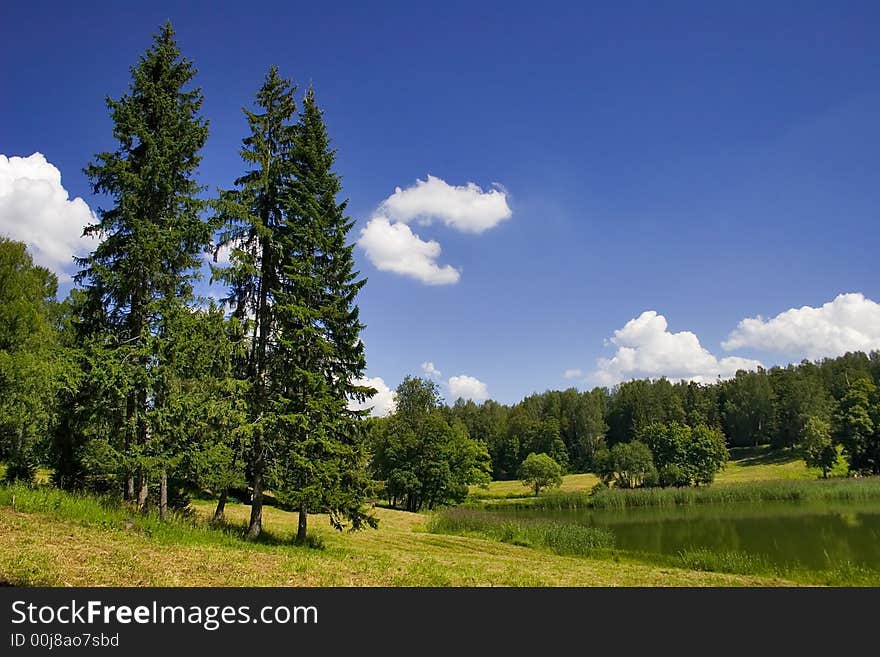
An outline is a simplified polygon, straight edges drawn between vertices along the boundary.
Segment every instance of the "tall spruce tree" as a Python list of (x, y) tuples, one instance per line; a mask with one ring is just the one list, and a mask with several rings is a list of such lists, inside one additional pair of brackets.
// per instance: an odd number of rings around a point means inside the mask
[(347, 409), (350, 399), (362, 401), (375, 390), (355, 383), (364, 374), (365, 358), (356, 296), (366, 282), (354, 268), (353, 247), (347, 236), (354, 223), (345, 213), (347, 201), (336, 201), (342, 186), (333, 169), (335, 156), (312, 88), (308, 89), (296, 131), (292, 155), (293, 177), (285, 195), (289, 218), (283, 229), (282, 273), (278, 295), (278, 357), (282, 365), (275, 379), (283, 412), (278, 416), (280, 441), (273, 464), (273, 489), (288, 503), (299, 510), (297, 542), (306, 540), (308, 512), (327, 511), (333, 526), (341, 530), (348, 519), (354, 529), (376, 521), (361, 509), (369, 487), (361, 419), (363, 412)]
[[(84, 231), (103, 240), (89, 256), (79, 261), (81, 269), (75, 278), (87, 292), (80, 312), (83, 334), (100, 354), (106, 370), (114, 372), (123, 403), (101, 409), (123, 416), (108, 423), (122, 428), (122, 441), (114, 447), (124, 455), (127, 498), (136, 496), (140, 508), (146, 503), (150, 472), (157, 465), (149, 443), (157, 437), (149, 426), (149, 415), (154, 402), (154, 375), (167, 333), (160, 328), (170, 306), (187, 303), (192, 297), (191, 281), (200, 263), (200, 256), (211, 237), (212, 227), (199, 217), (205, 203), (197, 197), (201, 189), (195, 178), (209, 126), (199, 114), (203, 99), (200, 88), (187, 89), (196, 73), (193, 63), (181, 56), (170, 21), (154, 37), (152, 45), (131, 69), (132, 79), (127, 93), (117, 100), (106, 99), (113, 123), (113, 134), (118, 144), (116, 151), (100, 153), (85, 169), (95, 193), (112, 198), (111, 207), (99, 210), (98, 222)], [(135, 494), (135, 475), (139, 484)]]
[(216, 247), (229, 250), (229, 265), (214, 267), (214, 277), (226, 283), (230, 292), (224, 300), (248, 327), (250, 348), (239, 364), (240, 375), (249, 382), (248, 421), (240, 433), (248, 438), (245, 451), (252, 498), (248, 537), (254, 539), (262, 532), (263, 489), (270, 483), (276, 496), (300, 509), (299, 539), (304, 541), (309, 510), (329, 511), (332, 524), (340, 529), (347, 517), (355, 527), (372, 521), (361, 508), (367, 486), (358, 412), (347, 410), (348, 399), (364, 399), (373, 390), (353, 383), (363, 374), (365, 363), (355, 296), (364, 283), (353, 269), (353, 247), (346, 238), (352, 223), (335, 199), (342, 188), (332, 169), (334, 159), (320, 112), (310, 90), (299, 123), (292, 123), (296, 111), (294, 85), (272, 66), (256, 96), (256, 111), (244, 110), (251, 133), (244, 141), (240, 156), (253, 168), (234, 182), (237, 188), (222, 192), (217, 202), (218, 217), (225, 223)]
[(248, 417), (240, 432), (243, 437), (252, 500), (248, 537), (254, 540), (262, 531), (263, 492), (266, 484), (267, 462), (278, 431), (276, 399), (277, 388), (271, 385), (275, 372), (281, 369), (276, 348), (278, 323), (276, 301), (282, 274), (282, 233), (288, 219), (286, 207), (286, 191), (290, 186), (293, 169), (291, 160), (295, 128), (292, 122), (296, 109), (294, 97), (295, 88), (290, 81), (280, 77), (277, 67), (272, 66), (256, 96), (257, 111), (244, 110), (251, 133), (244, 140), (240, 154), (245, 163), (253, 168), (235, 181), (235, 189), (222, 191), (217, 202), (217, 216), (224, 224), (216, 245), (229, 252), (229, 265), (213, 267), (213, 277), (227, 284), (229, 293), (224, 302), (232, 307), (232, 316), (244, 323), (250, 346), (237, 362), (238, 375), (249, 383)]

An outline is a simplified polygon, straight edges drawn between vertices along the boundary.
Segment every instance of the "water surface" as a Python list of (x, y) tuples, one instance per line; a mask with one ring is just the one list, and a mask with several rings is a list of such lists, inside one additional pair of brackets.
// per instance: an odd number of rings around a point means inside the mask
[(622, 510), (600, 510), (558, 511), (515, 509), (498, 512), (519, 519), (547, 519), (609, 529), (614, 533), (616, 547), (625, 550), (656, 554), (677, 555), (683, 551), (704, 548), (716, 551), (742, 552), (760, 556), (777, 566), (825, 570), (846, 562), (880, 571), (880, 503), (811, 503), (769, 502), (769, 503), (638, 508)]

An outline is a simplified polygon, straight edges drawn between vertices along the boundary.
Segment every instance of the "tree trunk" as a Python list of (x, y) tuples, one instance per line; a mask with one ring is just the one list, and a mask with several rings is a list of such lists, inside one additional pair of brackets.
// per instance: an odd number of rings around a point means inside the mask
[(307, 512), (306, 505), (302, 504), (299, 509), (298, 528), (295, 542), (300, 545), (305, 544), (307, 533)]
[(133, 473), (129, 473), (126, 480), (125, 499), (130, 502), (135, 499), (135, 481)]
[(161, 474), (160, 487), (160, 519), (164, 521), (167, 519), (168, 502), (168, 493), (167, 470), (163, 469)]
[(250, 520), (247, 535), (247, 540), (255, 540), (261, 534), (262, 528), (263, 492), (263, 485), (262, 472), (258, 470), (254, 473), (253, 484), (253, 495), (252, 499)]
[(148, 478), (145, 472), (142, 471), (140, 475), (140, 486), (137, 497), (137, 509), (146, 513), (146, 504), (148, 496)]
[(215, 524), (221, 524), (224, 520), (225, 509), (225, 505), (227, 500), (227, 490), (223, 490), (220, 495), (213, 517), (212, 522)]

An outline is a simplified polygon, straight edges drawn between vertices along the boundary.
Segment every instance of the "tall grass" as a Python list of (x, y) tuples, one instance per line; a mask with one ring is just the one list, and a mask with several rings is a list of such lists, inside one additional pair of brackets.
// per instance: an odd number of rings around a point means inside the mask
[(853, 502), (880, 499), (880, 477), (859, 479), (817, 480), (813, 481), (786, 480), (748, 483), (724, 486), (720, 485), (697, 488), (657, 488), (626, 490), (616, 489), (599, 490), (589, 498), (589, 507), (596, 509), (618, 509), (654, 506), (674, 506), (694, 504), (713, 504), (754, 503), (775, 501), (794, 502), (824, 501), (829, 502)]
[(528, 521), (504, 519), (490, 512), (458, 507), (439, 512), (429, 520), (428, 529), (431, 533), (475, 536), (517, 545), (546, 549), (560, 555), (589, 555), (600, 549), (612, 548), (614, 544), (614, 535), (610, 530), (565, 523), (561, 523), (537, 519)]
[(602, 510), (616, 510), (638, 507), (665, 506), (669, 507), (696, 504), (715, 504), (754, 503), (776, 501), (801, 502), (817, 501), (836, 502), (848, 502), (867, 501), (880, 499), (880, 477), (869, 477), (860, 479), (791, 480), (763, 481), (709, 486), (696, 488), (654, 488), (632, 489), (603, 488), (591, 493), (587, 491), (549, 493), (539, 497), (497, 502), (481, 505), (484, 509), (525, 508), (550, 511), (593, 509)]
[(762, 555), (738, 551), (712, 550), (704, 548), (684, 550), (678, 554), (677, 565), (686, 569), (707, 572), (722, 572), (747, 575), (756, 574), (780, 575), (785, 573)]
[[(73, 493), (46, 486), (34, 487), (18, 484), (0, 486), (0, 506), (11, 507), (18, 512), (46, 514), (61, 519), (77, 522), (85, 526), (98, 527), (108, 530), (131, 531), (147, 535), (161, 542), (192, 545), (209, 543), (214, 544), (241, 545), (244, 532), (244, 527), (223, 524), (214, 525), (185, 514), (170, 513), (168, 519), (162, 521), (156, 513), (137, 513), (115, 498)], [(278, 542), (268, 533), (262, 542)]]

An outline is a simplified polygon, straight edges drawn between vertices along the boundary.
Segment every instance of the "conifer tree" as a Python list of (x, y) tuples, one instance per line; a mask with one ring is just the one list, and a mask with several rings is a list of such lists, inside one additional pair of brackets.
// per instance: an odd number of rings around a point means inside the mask
[(328, 512), (334, 527), (341, 530), (348, 519), (354, 529), (376, 521), (361, 509), (369, 486), (360, 411), (348, 410), (349, 399), (363, 400), (375, 390), (355, 383), (364, 374), (365, 358), (356, 296), (366, 282), (354, 268), (353, 247), (347, 236), (354, 223), (345, 213), (347, 201), (338, 202), (342, 182), (333, 170), (336, 151), (332, 150), (322, 114), (311, 87), (306, 94), (296, 131), (292, 155), (293, 177), (285, 199), (289, 218), (282, 231), (282, 272), (278, 296), (278, 359), (283, 365), (276, 377), (283, 414), (279, 415), (280, 440), (273, 465), (273, 487), (283, 500), (299, 510), (297, 542), (306, 540), (308, 512)]
[[(187, 89), (197, 72), (192, 63), (181, 56), (171, 24), (167, 22), (131, 71), (132, 79), (127, 93), (117, 100), (108, 99), (117, 150), (101, 153), (85, 169), (95, 193), (110, 197), (111, 207), (98, 211), (98, 222), (84, 231), (103, 240), (89, 256), (78, 261), (81, 269), (76, 278), (86, 292), (81, 312), (84, 335), (101, 355), (102, 367), (113, 372), (122, 398), (120, 406), (103, 409), (123, 416), (108, 423), (122, 428), (122, 442), (114, 447), (124, 455), (127, 482), (125, 493), (142, 507), (146, 504), (150, 471), (155, 463), (149, 442), (155, 438), (149, 426), (149, 412), (156, 400), (154, 393), (156, 361), (168, 336), (159, 326), (171, 306), (187, 303), (192, 297), (191, 281), (196, 274), (201, 254), (211, 239), (212, 227), (199, 217), (205, 203), (197, 197), (201, 190), (195, 177), (208, 131), (207, 122), (199, 114), (203, 99), (200, 88)], [(139, 481), (135, 494), (135, 474)]]
[(275, 300), (280, 285), (282, 250), (282, 230), (287, 220), (284, 196), (292, 175), (291, 156), (294, 132), (292, 120), (296, 110), (293, 83), (280, 77), (277, 67), (272, 65), (256, 97), (257, 111), (244, 110), (251, 133), (243, 142), (241, 158), (253, 168), (235, 181), (236, 189), (221, 192), (216, 204), (218, 217), (224, 224), (216, 246), (229, 251), (229, 265), (213, 267), (213, 277), (228, 284), (229, 294), (223, 301), (232, 307), (232, 316), (244, 323), (250, 344), (244, 357), (237, 361), (238, 375), (249, 383), (248, 417), (242, 428), (252, 499), (248, 538), (257, 538), (262, 530), (262, 509), (268, 458), (277, 428), (275, 404), (270, 383), (279, 366), (276, 357), (277, 318)]

